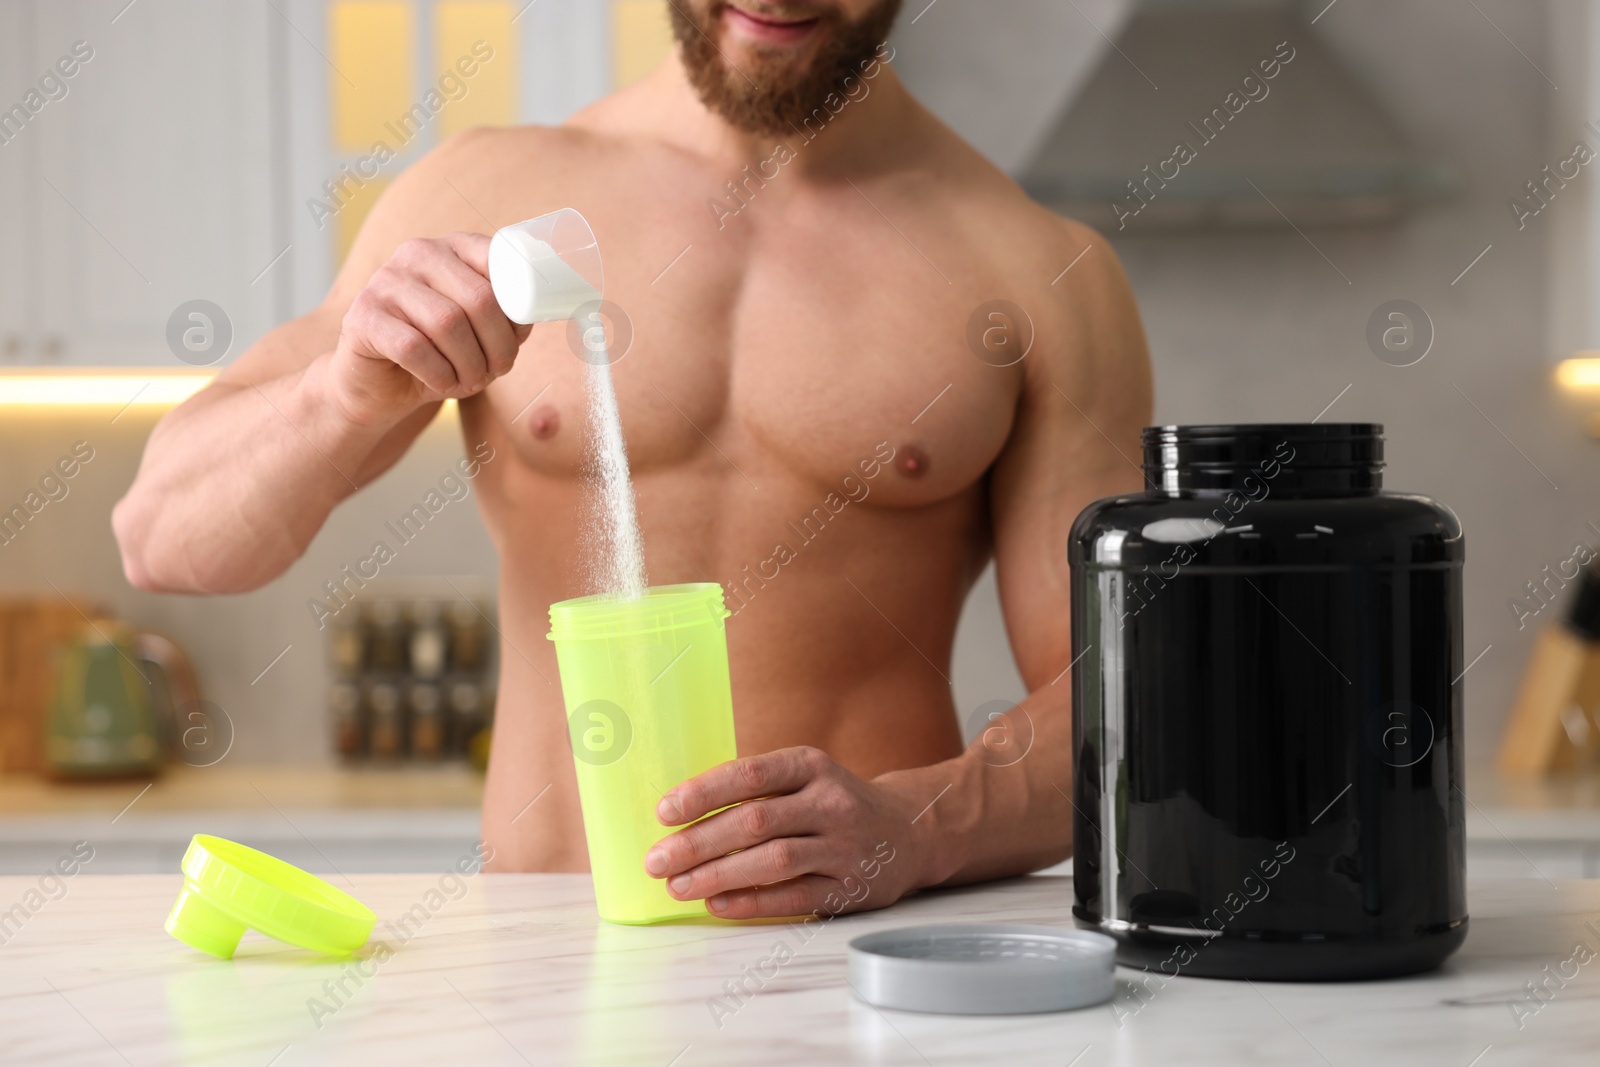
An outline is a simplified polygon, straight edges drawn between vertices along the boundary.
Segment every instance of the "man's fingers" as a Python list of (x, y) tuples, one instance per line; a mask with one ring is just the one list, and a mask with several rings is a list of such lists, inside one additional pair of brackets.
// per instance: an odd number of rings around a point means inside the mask
[(798, 798), (782, 797), (743, 803), (720, 812), (662, 839), (649, 850), (645, 858), (646, 872), (658, 878), (675, 875), (739, 849), (747, 849), (775, 838), (784, 838), (812, 831), (810, 813)]
[(838, 891), (840, 883), (829, 877), (811, 874), (773, 885), (729, 890), (707, 899), (707, 907), (714, 916), (727, 919), (748, 919), (762, 917), (785, 917), (806, 915), (824, 909), (827, 898)]
[(388, 313), (373, 314), (364, 325), (369, 344), (375, 349), (371, 358), (387, 359), (412, 375), (435, 393), (446, 394), (460, 387), (451, 364), (426, 337), (407, 322)]
[(464, 310), (492, 378), (502, 375), (510, 370), (522, 339), (511, 322), (500, 308), (487, 278), (457, 256), (441, 250), (438, 254), (420, 258), (413, 269), (418, 277), (429, 287)]
[(796, 791), (831, 766), (832, 760), (819, 750), (804, 745), (724, 763), (676, 787), (667, 793), (658, 805), (657, 818), (665, 825), (678, 825), (692, 821), (720, 808), (757, 798)]
[(459, 385), (457, 392), (473, 393), (482, 389), (490, 381), (487, 360), (466, 311), (457, 303), (416, 279), (407, 278), (394, 283), (387, 295), (396, 312), (430, 340), (435, 348), (450, 362)]
[(752, 848), (714, 859), (667, 878), (668, 892), (677, 899), (685, 900), (705, 898), (726, 891), (746, 889), (785, 881), (815, 872), (825, 863), (825, 845), (819, 837), (784, 837), (759, 844)]
[(448, 246), (460, 260), (487, 280), (489, 276), (489, 250), (491, 239), (490, 235), (459, 231), (448, 234), (444, 240)]

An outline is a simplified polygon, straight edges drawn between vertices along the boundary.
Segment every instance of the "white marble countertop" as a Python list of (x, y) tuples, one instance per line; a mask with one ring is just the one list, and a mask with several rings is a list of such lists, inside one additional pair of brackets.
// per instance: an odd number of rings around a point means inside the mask
[[(890, 909), (828, 921), (808, 942), (787, 925), (691, 924), (645, 928), (613, 927), (596, 920), (587, 875), (477, 875), (458, 883), (426, 875), (353, 875), (346, 885), (381, 915), (366, 962), (324, 960), (249, 933), (234, 961), (211, 960), (168, 937), (160, 926), (180, 883), (178, 876), (81, 876), (66, 882), (66, 893), (37, 907), (0, 947), (0, 1062), (26, 1064), (231, 1064), (284, 1067), (312, 1064), (609, 1064), (669, 1067), (854, 1063), (1118, 1065), (1145, 1064), (1424, 1064), (1460, 1067), (1594, 1063), (1600, 1044), (1600, 957), (1588, 963), (1519, 1021), (1507, 1002), (1523, 998), (1523, 984), (1560, 971), (1580, 942), (1600, 953), (1600, 882), (1483, 881), (1471, 884), (1472, 929), (1465, 948), (1434, 974), (1384, 982), (1333, 985), (1250, 983), (1181, 978), (1140, 999), (1134, 992), (1135, 971), (1119, 970), (1119, 995), (1112, 1005), (1046, 1016), (945, 1017), (881, 1011), (853, 1000), (845, 982), (845, 944), (852, 936), (885, 926), (961, 919), (1069, 923), (1070, 879), (1040, 876), (914, 897)], [(781, 941), (793, 952), (752, 996), (732, 1001), (723, 986), (763, 967)], [(40, 886), (37, 878), (0, 878), (0, 913)], [(413, 908), (421, 912), (405, 941), (387, 924)], [(380, 939), (392, 953), (378, 963)]]

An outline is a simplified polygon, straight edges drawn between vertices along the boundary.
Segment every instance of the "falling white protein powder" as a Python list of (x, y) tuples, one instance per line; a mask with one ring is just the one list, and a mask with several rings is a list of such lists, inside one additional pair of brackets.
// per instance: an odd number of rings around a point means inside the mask
[(590, 517), (581, 535), (587, 581), (592, 592), (630, 599), (641, 599), (646, 589), (644, 560), (627, 455), (611, 373), (603, 319), (595, 308), (601, 307), (601, 290), (540, 235), (550, 236), (562, 219), (577, 221), (589, 243), (571, 251), (582, 260), (586, 248), (594, 257), (590, 276), (599, 279), (598, 256), (589, 227), (578, 213), (566, 210), (498, 230), (489, 244), (489, 274), (496, 299), (507, 316), (519, 324), (577, 319), (584, 362), (589, 364), (587, 390), (589, 433), (584, 467), (591, 488)]
[(595, 591), (630, 599), (642, 598), (647, 586), (642, 545), (628, 460), (604, 335), (598, 316), (594, 316), (594, 326), (583, 331), (584, 343), (589, 352), (588, 389), (589, 434), (587, 464), (593, 487), (592, 520), (585, 540), (589, 581)]

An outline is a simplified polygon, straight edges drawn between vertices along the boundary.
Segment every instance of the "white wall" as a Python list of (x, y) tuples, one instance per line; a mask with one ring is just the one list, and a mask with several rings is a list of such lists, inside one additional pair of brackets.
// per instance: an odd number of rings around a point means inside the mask
[[(1490, 760), (1537, 628), (1520, 629), (1508, 602), (1546, 566), (1569, 558), (1577, 541), (1600, 545), (1600, 478), (1600, 444), (1583, 436), (1581, 412), (1552, 388), (1549, 368), (1568, 351), (1550, 332), (1547, 293), (1557, 282), (1546, 262), (1552, 239), (1586, 223), (1586, 198), (1600, 195), (1600, 186), (1573, 187), (1519, 233), (1506, 202), (1546, 165), (1566, 157), (1582, 130), (1571, 119), (1594, 100), (1580, 83), (1553, 89), (1544, 76), (1555, 71), (1546, 5), (1518, 0), (1477, 0), (1483, 14), (1455, 0), (1339, 0), (1315, 27), (1378, 94), (1429, 159), (1456, 172), (1458, 193), (1391, 229), (1218, 232), (1127, 237), (1115, 241), (1142, 308), (1156, 372), (1158, 422), (1310, 420), (1349, 385), (1327, 419), (1382, 421), (1388, 428), (1388, 488), (1431, 495), (1456, 510), (1468, 535), (1466, 657), (1489, 650), (1466, 677), (1468, 761), (1479, 766)], [(967, 608), (955, 673), (963, 710), (1021, 690), (993, 621), (999, 617), (987, 579)], [(1394, 298), (1412, 299), (1430, 312), (1438, 337), (1421, 364), (1397, 369), (1375, 359), (1363, 339), (1366, 321), (1377, 305)], [(1494, 248), (1457, 284), (1451, 282), (1490, 243)], [(1565, 125), (1553, 119), (1555, 102), (1567, 98)], [(1347, 286), (1306, 238), (1351, 279)], [(998, 14), (992, 33), (1009, 32)]]
[(905, 82), (932, 111), (1002, 168), (1012, 172), (1033, 157), (1055, 118), (1110, 46), (1135, 6), (1135, 0), (1008, 0), (1002, 5), (989, 0), (907, 0), (893, 39), (894, 63)]
[[(1349, 285), (1295, 232), (1131, 239), (1118, 243), (1145, 315), (1156, 367), (1159, 422), (1311, 419), (1349, 385), (1327, 418), (1380, 421), (1388, 426), (1388, 488), (1431, 495), (1455, 509), (1468, 533), (1466, 657), (1493, 646), (1466, 677), (1469, 764), (1489, 760), (1529, 649), (1534, 629), (1520, 630), (1507, 604), (1544, 565), (1568, 558), (1577, 539), (1596, 543), (1585, 522), (1600, 522), (1595, 464), (1600, 452), (1550, 386), (1551, 349), (1546, 337), (1546, 243), (1559, 226), (1572, 225), (1560, 200), (1520, 233), (1505, 203), (1577, 134), (1545, 127), (1554, 92), (1536, 68), (1547, 63), (1543, 5), (1516, 0), (1479, 0), (1478, 6), (1528, 55), (1524, 58), (1473, 7), (1448, 0), (1341, 0), (1317, 25), (1378, 93), (1428, 156), (1453, 168), (1460, 181), (1459, 195), (1395, 228), (1306, 234), (1350, 279)], [(1394, 298), (1412, 299), (1429, 311), (1438, 332), (1433, 351), (1415, 367), (1395, 368), (1376, 360), (1363, 340), (1366, 321), (1377, 305)], [(1494, 247), (1457, 285), (1451, 281), (1491, 242)]]
[[(1553, 351), (1563, 354), (1600, 348), (1600, 302), (1591, 298), (1600, 282), (1600, 186), (1589, 180), (1561, 189), (1562, 209), (1557, 223), (1549, 227), (1550, 252), (1548, 282), (1549, 338)], [(1555, 95), (1551, 119), (1552, 144), (1566, 148), (1561, 157), (1565, 158), (1576, 141), (1600, 150), (1600, 136), (1587, 127), (1591, 124), (1600, 130), (1600, 3), (1595, 0), (1551, 0), (1549, 32), (1551, 51), (1547, 72), (1564, 89)]]

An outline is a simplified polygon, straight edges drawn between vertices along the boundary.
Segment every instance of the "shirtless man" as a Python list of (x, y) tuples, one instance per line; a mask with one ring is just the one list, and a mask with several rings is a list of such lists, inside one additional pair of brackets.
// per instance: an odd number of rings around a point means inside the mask
[[(669, 826), (745, 802), (662, 840), (645, 861), (679, 899), (703, 899), (722, 917), (791, 916), (819, 909), (888, 842), (894, 856), (849, 907), (878, 908), (920, 888), (1023, 874), (1071, 853), (1068, 527), (1088, 501), (1141, 484), (1132, 460), (1151, 406), (1147, 357), (1135, 306), (1110, 247), (1087, 229), (1044, 210), (910, 97), (895, 75), (886, 39), (900, 0), (672, 0), (679, 47), (657, 72), (551, 128), (482, 129), (451, 139), (403, 174), (375, 207), (323, 305), (271, 332), (153, 432), (137, 480), (113, 516), (129, 581), (146, 590), (235, 594), (269, 583), (301, 554), (336, 505), (391, 466), (449, 397), (457, 398), (469, 449), (487, 441), (498, 457), (477, 478), (483, 516), (501, 556), (502, 671), (481, 831), (500, 870), (586, 870), (586, 848), (546, 612), (552, 602), (583, 593), (578, 536), (584, 510), (585, 371), (560, 324), (516, 328), (498, 309), (485, 278), (489, 231), (563, 206), (580, 209), (605, 253), (607, 296), (627, 311), (635, 339), (614, 369), (652, 583), (722, 580), (738, 613), (728, 627), (740, 759), (670, 788), (658, 815)], [(1031, 695), (985, 735), (1030, 750), (1015, 762), (981, 739), (964, 751), (948, 677), (959, 609), (992, 552), (1013, 650)], [(807, 544), (789, 526), (849, 486), (868, 487)], [(1005, 367), (1028, 330), (974, 313), (997, 298), (1025, 309), (1035, 336), (1026, 357)], [(535, 817), (512, 820), (551, 781)]]

